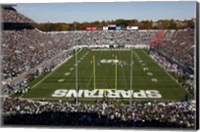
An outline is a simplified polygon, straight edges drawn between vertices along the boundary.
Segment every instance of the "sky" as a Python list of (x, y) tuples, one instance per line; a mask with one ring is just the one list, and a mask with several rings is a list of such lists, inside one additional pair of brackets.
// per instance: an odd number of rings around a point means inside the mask
[(43, 3), (35, 4), (17, 4), (16, 9), (21, 13), (30, 18), (36, 22), (40, 23), (49, 22), (63, 22), (70, 23), (75, 21), (80, 22), (89, 22), (98, 20), (99, 21), (105, 20), (128, 19), (136, 19), (140, 21), (143, 20), (151, 20), (156, 21), (162, 19), (172, 19), (181, 20), (190, 19), (195, 17), (195, 2), (189, 1), (191, 2), (134, 2), (100, 3), (47, 3), (41, 4)]

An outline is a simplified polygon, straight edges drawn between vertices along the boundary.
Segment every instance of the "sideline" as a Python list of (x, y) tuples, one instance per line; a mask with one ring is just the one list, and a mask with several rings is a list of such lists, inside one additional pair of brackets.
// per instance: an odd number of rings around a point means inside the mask
[(159, 63), (157, 64), (157, 62), (153, 59), (155, 58), (153, 58), (147, 54), (144, 50), (141, 51), (147, 56), (152, 59), (155, 64), (159, 66), (159, 67), (163, 69), (163, 70), (170, 78), (176, 82), (176, 84), (177, 84), (183, 89), (190, 95), (189, 91), (188, 91), (179, 84), (174, 77), (167, 72)]
[[(59, 64), (54, 68), (53, 68), (51, 73), (50, 73), (38, 82), (36, 84), (31, 87), (31, 89), (35, 88), (37, 86), (42, 82), (56, 71), (56, 69), (57, 69), (66, 62), (74, 56), (72, 55), (70, 56), (64, 60), (64, 61)], [(20, 96), (18, 97), (20, 98), (25, 95), (23, 94)], [(77, 54), (81, 52), (83, 50), (81, 50), (77, 53), (75, 54)]]

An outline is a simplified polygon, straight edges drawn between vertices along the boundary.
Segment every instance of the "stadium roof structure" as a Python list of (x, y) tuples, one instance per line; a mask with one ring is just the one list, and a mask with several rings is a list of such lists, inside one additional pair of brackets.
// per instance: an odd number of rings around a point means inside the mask
[(16, 4), (0, 4), (1, 7), (5, 9), (9, 9), (17, 11), (16, 10), (16, 9), (12, 7), (17, 6)]
[(6, 7), (18, 6), (15, 4), (1, 4), (1, 6)]
[[(7, 22), (11, 22), (11, 21), (15, 23), (35, 23), (33, 20), (18, 12), (15, 8), (17, 5), (15, 4), (0, 4), (0, 5), (3, 10), (7, 10), (14, 11), (14, 14), (10, 15), (12, 16), (8, 16), (4, 13), (2, 14), (2, 18), (5, 24)], [(15, 16), (16, 15), (18, 16)]]
[(2, 7), (7, 8), (15, 6), (18, 6), (15, 4), (1, 4)]

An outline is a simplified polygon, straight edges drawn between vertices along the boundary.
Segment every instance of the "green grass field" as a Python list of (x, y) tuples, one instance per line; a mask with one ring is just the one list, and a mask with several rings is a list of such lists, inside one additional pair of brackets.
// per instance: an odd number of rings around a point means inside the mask
[[(19, 96), (23, 98), (40, 99), (44, 98), (49, 100), (53, 100), (66, 99), (65, 94), (68, 89), (75, 90), (88, 90), (89, 92), (96, 89), (97, 93), (94, 94), (100, 94), (101, 88), (104, 94), (106, 90), (112, 89), (111, 93), (117, 90), (125, 90), (126, 95), (129, 95), (128, 90), (132, 90), (138, 94), (142, 94), (140, 98), (135, 97), (131, 97), (133, 101), (148, 100), (181, 100), (186, 94), (191, 98), (188, 92), (176, 83), (175, 79), (171, 76), (162, 68), (147, 54), (145, 50), (141, 49), (125, 50), (105, 50), (107, 51), (88, 49), (83, 49), (77, 53), (77, 60), (75, 55), (59, 67), (52, 72), (46, 75), (41, 76), (34, 80), (28, 84), (33, 88), (26, 94)], [(148, 93), (148, 90), (157, 90), (161, 96), (160, 98), (150, 98), (147, 96), (143, 97), (142, 95)], [(96, 99), (95, 97), (86, 98), (83, 93), (79, 98), (81, 100), (92, 101)], [(56, 97), (52, 96), (55, 92), (55, 91), (60, 89), (65, 91), (56, 93), (64, 96)], [(120, 98), (115, 98), (118, 99), (127, 100), (130, 98), (123, 98), (120, 94)]]

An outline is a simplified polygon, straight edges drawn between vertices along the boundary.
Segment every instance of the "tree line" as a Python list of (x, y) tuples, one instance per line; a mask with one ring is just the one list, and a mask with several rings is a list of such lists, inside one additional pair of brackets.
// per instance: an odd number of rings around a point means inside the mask
[(116, 19), (118, 20), (104, 21), (85, 22), (79, 23), (81, 22), (65, 23), (49, 23), (51, 22), (45, 23), (34, 23), (32, 27), (37, 28), (43, 31), (63, 31), (82, 30), (86, 30), (86, 27), (97, 27), (98, 29), (102, 29), (103, 26), (113, 25), (122, 26), (120, 27), (125, 28), (128, 26), (138, 26), (140, 30), (141, 29), (181, 29), (190, 28), (194, 28), (194, 20), (192, 19), (180, 21), (180, 20), (169, 19), (163, 20), (159, 20), (155, 22), (154, 22), (151, 20), (137, 21), (139, 20), (133, 19), (134, 20)]

